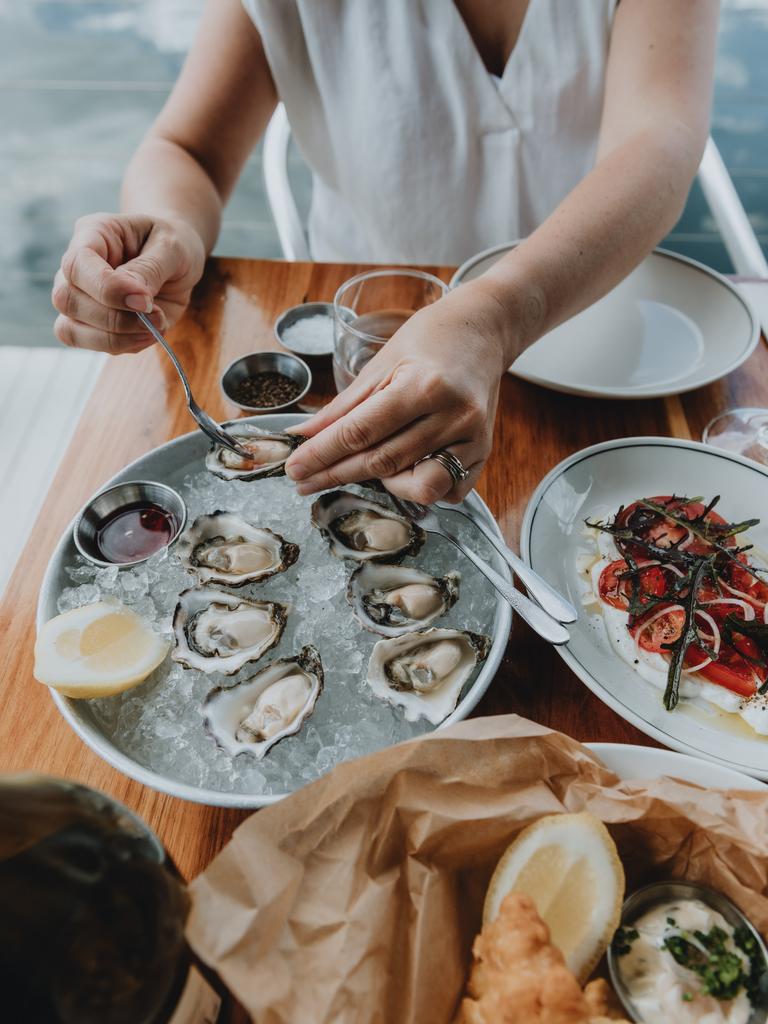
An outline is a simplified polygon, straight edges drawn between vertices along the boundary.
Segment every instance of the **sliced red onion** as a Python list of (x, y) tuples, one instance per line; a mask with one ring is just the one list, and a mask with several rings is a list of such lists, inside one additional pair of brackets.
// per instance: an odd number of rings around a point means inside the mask
[(720, 585), (730, 593), (747, 601), (754, 606), (765, 608), (766, 603), (755, 597), (751, 596), (745, 592), (740, 591), (726, 583), (724, 580), (720, 579)]
[[(749, 601), (732, 598), (716, 598), (708, 601), (702, 601), (700, 605), (733, 605), (741, 607), (744, 611), (744, 617), (745, 621), (753, 621), (755, 618), (755, 607)], [(768, 605), (764, 612), (768, 609)]]

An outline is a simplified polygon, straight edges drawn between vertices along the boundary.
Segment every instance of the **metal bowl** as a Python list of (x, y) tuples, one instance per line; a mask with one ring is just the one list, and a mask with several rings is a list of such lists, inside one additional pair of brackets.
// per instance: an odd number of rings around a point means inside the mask
[[(330, 302), (308, 302), (288, 308), (276, 319), (274, 326), (274, 332), (277, 339), (286, 349), (304, 358), (310, 358), (323, 359), (333, 353), (334, 347), (334, 335), (333, 331), (334, 319), (334, 304)], [(331, 325), (328, 347), (318, 351), (306, 351), (285, 340), (285, 331), (300, 321), (318, 315), (327, 316)]]
[[(747, 928), (755, 939), (768, 966), (768, 949), (759, 933), (748, 918), (723, 894), (700, 884), (686, 881), (668, 881), (650, 884), (632, 893), (623, 903), (620, 926), (630, 926), (643, 914), (657, 905), (673, 900), (699, 900), (720, 914), (732, 928)], [(613, 948), (610, 944), (606, 953), (611, 982), (630, 1020), (641, 1023), (642, 1019), (637, 1013), (622, 978)], [(768, 1008), (755, 1007), (746, 1024), (763, 1024), (768, 1018)]]
[[(234, 360), (223, 373), (221, 380), (221, 389), (227, 399), (243, 411), (254, 413), (270, 413), (288, 410), (303, 399), (312, 385), (312, 374), (306, 363), (301, 359), (289, 353), (277, 351), (264, 351), (247, 355)], [(283, 404), (264, 407), (243, 405), (234, 398), (237, 388), (243, 381), (256, 374), (265, 372), (276, 372), (288, 377), (296, 383), (301, 389), (295, 398)]]
[(73, 524), (73, 537), (76, 548), (85, 559), (103, 568), (113, 565), (128, 567), (145, 562), (151, 555), (128, 562), (111, 562), (102, 558), (97, 545), (97, 535), (99, 527), (108, 516), (137, 503), (148, 502), (155, 504), (171, 515), (175, 524), (175, 529), (165, 548), (173, 543), (184, 528), (187, 514), (185, 502), (177, 492), (165, 484), (142, 480), (122, 482), (107, 488), (89, 501), (78, 515)]

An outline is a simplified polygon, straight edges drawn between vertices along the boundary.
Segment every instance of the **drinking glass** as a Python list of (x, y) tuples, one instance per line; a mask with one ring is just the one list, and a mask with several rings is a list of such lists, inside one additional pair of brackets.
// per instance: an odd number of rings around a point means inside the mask
[(340, 393), (352, 382), (366, 364), (415, 312), (442, 297), (448, 290), (448, 286), (433, 275), (416, 269), (398, 269), (363, 272), (341, 285), (334, 298), (334, 350), (333, 369), (336, 388)]
[(768, 466), (768, 408), (735, 408), (720, 414), (711, 420), (704, 429), (702, 435), (703, 442), (749, 458)]

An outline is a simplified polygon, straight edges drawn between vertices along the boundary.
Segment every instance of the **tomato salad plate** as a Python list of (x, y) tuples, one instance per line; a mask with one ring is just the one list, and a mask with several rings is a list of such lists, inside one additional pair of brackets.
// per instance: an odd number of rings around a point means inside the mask
[(628, 438), (593, 446), (565, 459), (540, 483), (525, 512), (521, 542), (523, 555), (533, 568), (581, 608), (580, 620), (570, 628), (572, 640), (559, 654), (599, 698), (647, 734), (680, 751), (696, 754), (762, 778), (768, 778), (768, 470), (749, 460), (694, 442), (665, 438)]

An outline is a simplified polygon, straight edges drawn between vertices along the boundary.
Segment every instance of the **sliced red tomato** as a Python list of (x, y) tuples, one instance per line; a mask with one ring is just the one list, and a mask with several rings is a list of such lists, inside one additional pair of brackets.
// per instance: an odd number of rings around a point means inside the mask
[(673, 608), (663, 614), (658, 614), (658, 608), (631, 627), (630, 632), (637, 638), (640, 647), (649, 652), (669, 655), (669, 651), (665, 649), (664, 645), (673, 644), (680, 638), (685, 620), (685, 612), (679, 608)]
[[(768, 667), (761, 661), (759, 650), (752, 639), (736, 633), (733, 645), (722, 643), (716, 658), (699, 670), (701, 676), (744, 697), (750, 697), (755, 693), (756, 687), (768, 678)], [(668, 657), (669, 651), (665, 645), (675, 643), (680, 637), (685, 617), (682, 609), (674, 608), (662, 615), (649, 614), (629, 631), (637, 637), (640, 648), (653, 653), (659, 653)], [(685, 664), (687, 668), (697, 667), (707, 660), (707, 655), (694, 645), (689, 645), (685, 655)], [(708, 606), (709, 612), (721, 628), (726, 615), (733, 613), (734, 605)], [(707, 627), (701, 624), (704, 634)]]
[[(604, 568), (599, 578), (599, 597), (605, 602), (616, 608), (623, 610), (627, 609), (633, 581), (629, 577), (621, 578), (630, 570), (625, 559), (617, 559)], [(666, 578), (663, 568), (652, 565), (641, 569), (635, 579), (641, 590), (641, 595), (663, 596), (667, 588)]]
[(726, 583), (735, 590), (740, 592), (748, 600), (761, 609), (768, 601), (768, 584), (757, 578), (744, 567), (746, 560), (746, 555), (738, 555), (738, 562), (732, 561), (726, 567), (723, 573)]
[[(639, 501), (628, 506), (617, 520), (619, 525), (627, 525), (635, 532), (639, 539), (651, 543), (661, 548), (668, 548), (679, 544), (686, 539), (689, 531), (683, 525), (666, 518), (662, 518), (660, 513), (655, 514)], [(662, 495), (646, 499), (657, 505), (664, 505), (678, 517), (683, 516), (691, 521), (704, 513), (705, 505), (700, 502), (687, 502)], [(695, 554), (706, 554), (710, 549), (711, 545), (694, 537), (686, 546), (686, 550)], [(707, 516), (707, 521), (723, 525), (726, 521), (717, 512), (711, 511)], [(735, 542), (730, 538), (723, 543), (730, 545)]]
[[(749, 661), (734, 647), (723, 644), (720, 649), (717, 658), (700, 670), (700, 675), (717, 684), (745, 698), (751, 697), (756, 691), (758, 685), (765, 681), (768, 672), (762, 664), (756, 665)], [(746, 637), (737, 637), (734, 642), (751, 658), (759, 660), (759, 652), (753, 641)]]

